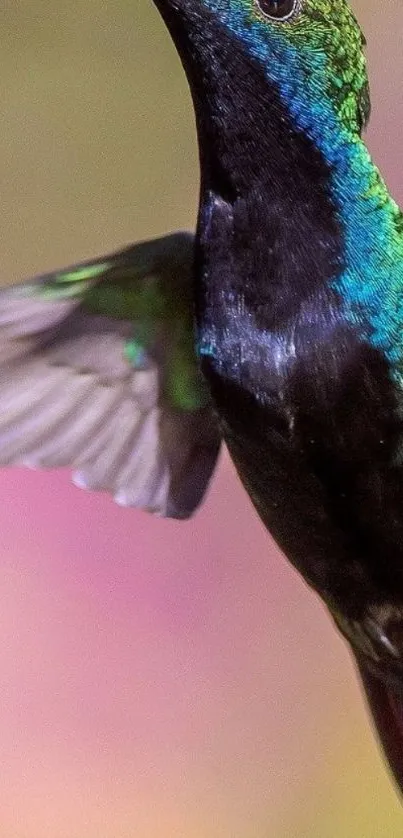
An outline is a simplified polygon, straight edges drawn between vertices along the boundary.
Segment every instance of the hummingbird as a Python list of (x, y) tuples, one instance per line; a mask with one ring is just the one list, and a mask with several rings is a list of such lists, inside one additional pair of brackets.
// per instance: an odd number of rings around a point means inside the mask
[(225, 442), (242, 482), (261, 519), (287, 557), (321, 598), (352, 649), (384, 751), (399, 788), (403, 791), (403, 216), (370, 156), (362, 136), (371, 112), (364, 37), (346, 0), (154, 0), (182, 60), (193, 100), (200, 158), (200, 199), (196, 233), (179, 232), (26, 281), (0, 292), (0, 463), (37, 467), (71, 466), (77, 486), (110, 492), (119, 504), (138, 507), (162, 516), (187, 519), (201, 503), (213, 473), (221, 445)]

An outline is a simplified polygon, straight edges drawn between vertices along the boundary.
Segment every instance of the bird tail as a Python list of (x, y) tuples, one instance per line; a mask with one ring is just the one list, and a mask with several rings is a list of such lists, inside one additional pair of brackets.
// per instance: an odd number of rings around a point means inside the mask
[(358, 660), (358, 667), (366, 695), (367, 700), (383, 750), (398, 787), (403, 795), (403, 691), (385, 682), (371, 672), (366, 665)]

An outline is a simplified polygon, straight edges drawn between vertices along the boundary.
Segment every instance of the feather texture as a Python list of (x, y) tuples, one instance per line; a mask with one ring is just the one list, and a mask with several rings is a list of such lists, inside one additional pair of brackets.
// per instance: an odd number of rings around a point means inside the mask
[(403, 680), (403, 483), (402, 457), (403, 327), (403, 216), (372, 160), (361, 134), (370, 112), (363, 36), (346, 0), (292, 0), (282, 3), (266, 0), (156, 0), (182, 60), (193, 96), (201, 162), (201, 192), (196, 244), (196, 315), (202, 368), (211, 389), (224, 438), (242, 480), (262, 520), (283, 551), (323, 599), (359, 659), (373, 714), (397, 779), (403, 792), (402, 684)]
[[(89, 264), (85, 263), (0, 292), (0, 462), (4, 465), (18, 464), (36, 468), (68, 466), (74, 468), (74, 482), (80, 487), (111, 492), (119, 504), (142, 507), (157, 514), (181, 518), (191, 514), (202, 498), (217, 457), (220, 442), (217, 427), (193, 351), (191, 298), (189, 293), (193, 248), (192, 236), (179, 234), (151, 243), (145, 243)], [(174, 374), (180, 375), (185, 407), (170, 389), (170, 381)], [(180, 329), (172, 327), (173, 316), (183, 318)], [(143, 302), (153, 303), (141, 319)], [(180, 296), (176, 305), (171, 304), (174, 292)], [(180, 341), (187, 329), (190, 339)]]

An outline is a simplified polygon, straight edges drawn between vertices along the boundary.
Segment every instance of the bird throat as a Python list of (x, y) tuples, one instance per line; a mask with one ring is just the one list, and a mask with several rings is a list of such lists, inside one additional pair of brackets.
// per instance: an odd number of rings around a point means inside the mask
[(305, 89), (295, 88), (292, 100), (270, 66), (270, 56), (261, 61), (245, 40), (232, 32), (204, 5), (157, 0), (187, 73), (195, 108), (201, 167), (201, 182), (196, 261), (196, 309), (200, 353), (216, 361), (228, 376), (237, 375), (246, 355), (260, 351), (256, 344), (263, 343), (267, 357), (269, 336), (284, 333), (302, 313), (306, 335), (313, 320), (327, 308), (330, 320), (339, 311), (342, 320), (393, 361), (392, 353), (403, 351), (403, 331), (393, 329), (394, 284), (403, 269), (403, 219), (358, 134), (348, 133), (329, 101), (311, 102)]
[(200, 153), (201, 181), (196, 261), (196, 293), (200, 351), (202, 355), (216, 356), (222, 365), (225, 355), (229, 364), (239, 353), (240, 345), (246, 351), (245, 337), (251, 338), (252, 318), (255, 338), (258, 342), (263, 333), (277, 332), (298, 313), (303, 303), (324, 290), (335, 299), (330, 283), (342, 272), (343, 260), (342, 231), (331, 189), (331, 168), (314, 142), (296, 125), (275, 85), (269, 82), (262, 64), (245, 53), (245, 45), (231, 37), (224, 28), (213, 36), (207, 26), (198, 49), (209, 55), (202, 72), (196, 72), (192, 61), (184, 60), (194, 101)]

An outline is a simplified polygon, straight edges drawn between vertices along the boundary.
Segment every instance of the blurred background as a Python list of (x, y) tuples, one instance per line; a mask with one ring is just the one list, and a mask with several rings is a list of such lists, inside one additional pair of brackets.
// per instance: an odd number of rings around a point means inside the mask
[[(40, 474), (14, 470), (0, 472), (0, 835), (11, 838), (378, 838), (402, 834), (402, 811), (375, 743), (348, 650), (334, 630), (324, 608), (278, 552), (260, 524), (225, 455), (205, 505), (191, 523), (158, 522), (144, 514), (118, 508), (105, 496), (87, 494), (71, 486), (67, 473)], [(150, 0), (77, 0), (71, 5), (49, 0), (5, 0), (1, 10), (0, 145), (1, 191), (1, 273), (4, 283), (115, 248), (136, 239), (194, 225), (198, 190), (197, 152), (189, 93), (173, 47)], [(373, 107), (369, 144), (397, 198), (403, 201), (402, 149), (403, 145), (403, 10), (390, 0), (357, 0), (353, 5), (367, 35)]]

